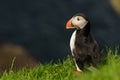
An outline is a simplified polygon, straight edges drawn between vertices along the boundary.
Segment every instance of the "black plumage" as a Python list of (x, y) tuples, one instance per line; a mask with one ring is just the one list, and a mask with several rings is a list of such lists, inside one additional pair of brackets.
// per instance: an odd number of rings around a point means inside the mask
[(99, 63), (100, 63), (100, 56), (101, 58), (100, 48), (98, 44), (95, 39), (92, 38), (89, 31), (90, 31), (90, 24), (89, 23), (82, 29), (77, 29), (76, 33), (75, 44), (75, 48), (73, 50), (74, 57), (77, 64), (80, 69), (83, 69), (84, 65), (84, 64), (91, 65), (95, 65)]

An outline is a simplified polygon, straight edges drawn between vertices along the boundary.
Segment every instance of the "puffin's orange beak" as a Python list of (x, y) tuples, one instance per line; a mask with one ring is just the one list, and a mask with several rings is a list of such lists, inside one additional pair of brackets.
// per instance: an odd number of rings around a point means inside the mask
[(72, 19), (68, 20), (68, 22), (66, 24), (66, 29), (70, 29), (75, 28), (74, 25), (72, 25), (71, 21), (73, 20)]
[(67, 21), (69, 22), (66, 23), (66, 29), (68, 29), (72, 28), (71, 23), (72, 20), (71, 19)]

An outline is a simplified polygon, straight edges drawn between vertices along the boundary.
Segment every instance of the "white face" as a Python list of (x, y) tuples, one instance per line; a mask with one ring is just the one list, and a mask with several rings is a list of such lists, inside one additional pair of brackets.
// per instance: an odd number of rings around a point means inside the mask
[(76, 16), (72, 18), (72, 24), (77, 27), (81, 29), (83, 29), (86, 25), (88, 22), (88, 21), (81, 16)]

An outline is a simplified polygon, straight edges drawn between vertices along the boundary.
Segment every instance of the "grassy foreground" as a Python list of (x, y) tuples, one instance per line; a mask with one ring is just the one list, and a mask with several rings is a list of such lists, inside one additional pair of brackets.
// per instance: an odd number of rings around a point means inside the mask
[(118, 55), (116, 54), (118, 54), (118, 50), (112, 50), (110, 49), (106, 52), (108, 53), (106, 58), (104, 59), (102, 64), (99, 66), (99, 70), (97, 71), (93, 71), (91, 72), (85, 71), (81, 73), (77, 74), (76, 75), (74, 71), (76, 70), (76, 69), (74, 65), (74, 63), (71, 57), (66, 58), (68, 59), (63, 60), (63, 62), (58, 61), (58, 63), (54, 64), (49, 63), (49, 64), (44, 65), (40, 65), (39, 67), (32, 69), (24, 69), (19, 71), (13, 72), (12, 71), (8, 73), (4, 73), (0, 79), (1, 80), (120, 80), (120, 56)]

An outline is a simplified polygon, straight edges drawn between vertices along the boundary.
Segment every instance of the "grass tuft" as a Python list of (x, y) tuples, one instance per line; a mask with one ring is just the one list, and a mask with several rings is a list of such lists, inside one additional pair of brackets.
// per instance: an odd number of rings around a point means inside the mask
[(76, 67), (75, 68), (73, 60), (71, 56), (69, 56), (64, 60), (62, 62), (58, 60), (58, 62), (54, 64), (50, 63), (45, 65), (40, 65), (39, 67), (30, 69), (23, 69), (19, 71), (13, 71), (9, 73), (4, 72), (0, 80), (120, 80), (120, 56), (118, 54), (118, 48), (117, 48), (114, 50), (113, 50), (109, 48), (107, 50), (107, 55), (103, 60), (103, 65), (102, 63), (97, 71), (90, 72), (86, 71), (78, 74), (75, 73)]

